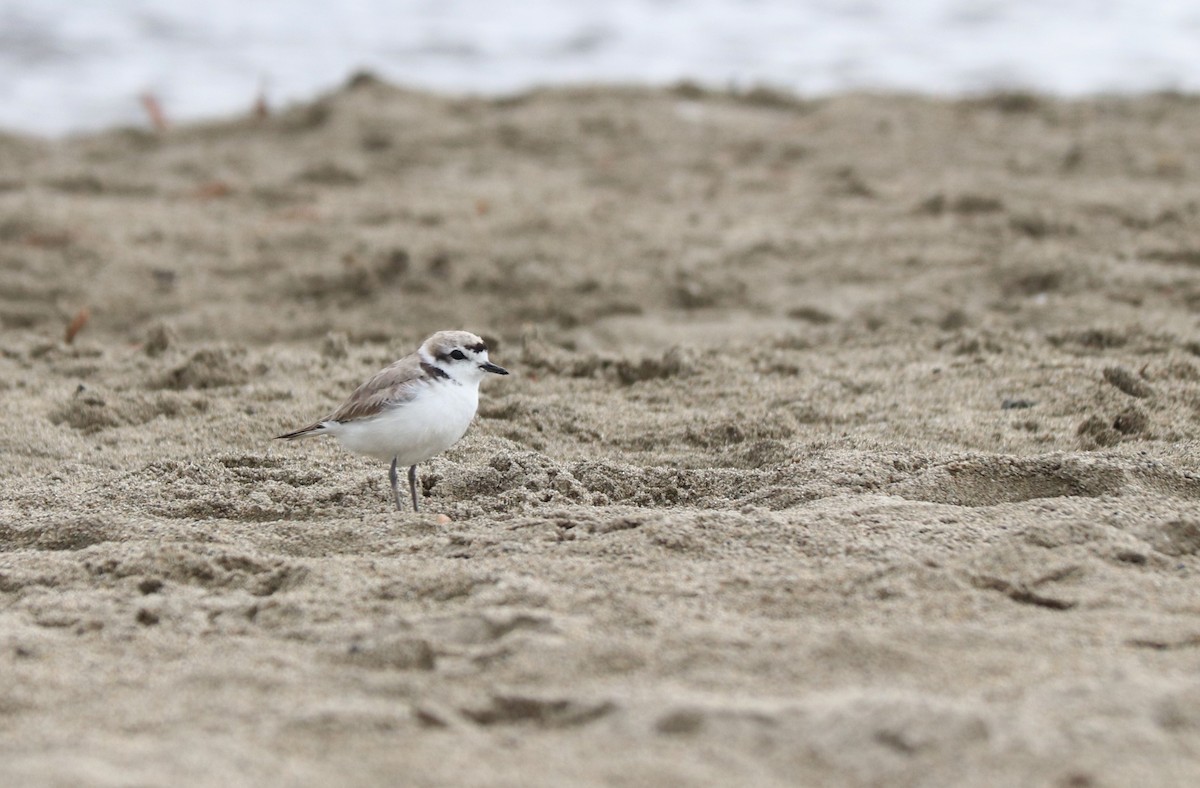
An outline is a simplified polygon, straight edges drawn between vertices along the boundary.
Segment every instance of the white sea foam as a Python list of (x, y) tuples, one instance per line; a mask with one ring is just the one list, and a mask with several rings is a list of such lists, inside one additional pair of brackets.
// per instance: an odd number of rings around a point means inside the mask
[(1200, 90), (1200, 4), (1175, 0), (693, 0), (535, 0), (503, 4), (488, 0), (206, 0), (202, 4), (159, 0), (9, 0), (0, 6), (0, 126), (50, 134), (144, 121), (136, 96), (152, 90), (175, 120), (245, 111), (262, 89), (273, 104), (309, 98), (364, 67), (397, 82), (455, 92), (510, 92), (535, 85), (571, 82), (663, 83), (686, 77), (717, 86), (767, 83), (811, 95), (851, 89), (905, 90), (946, 95), (1016, 87), (1069, 95), (1173, 89)]

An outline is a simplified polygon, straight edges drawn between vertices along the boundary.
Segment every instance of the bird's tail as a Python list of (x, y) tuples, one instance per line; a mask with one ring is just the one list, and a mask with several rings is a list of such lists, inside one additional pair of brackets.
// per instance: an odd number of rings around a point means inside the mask
[(318, 422), (298, 430), (280, 435), (274, 439), (291, 440), (307, 437), (318, 436), (323, 434), (328, 430), (323, 422)]

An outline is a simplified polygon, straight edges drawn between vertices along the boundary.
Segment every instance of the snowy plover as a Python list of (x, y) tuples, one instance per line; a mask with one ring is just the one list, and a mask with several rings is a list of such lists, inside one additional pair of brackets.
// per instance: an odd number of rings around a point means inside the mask
[(389, 365), (363, 384), (336, 410), (327, 417), (304, 428), (276, 437), (289, 440), (307, 436), (333, 435), (347, 450), (385, 460), (391, 460), (390, 479), (396, 506), (402, 510), (397, 467), (407, 466), (413, 509), (419, 511), (416, 487), (416, 466), (449, 448), (465, 434), (477, 410), (479, 383), (489, 373), (507, 375), (509, 371), (489, 361), (487, 346), (479, 336), (465, 331), (441, 331), (427, 338), (417, 351)]

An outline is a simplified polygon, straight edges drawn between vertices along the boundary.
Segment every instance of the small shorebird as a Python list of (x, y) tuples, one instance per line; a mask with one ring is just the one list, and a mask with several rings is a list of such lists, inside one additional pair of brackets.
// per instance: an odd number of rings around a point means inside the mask
[(479, 383), (489, 374), (507, 375), (508, 371), (488, 360), (488, 348), (479, 336), (466, 331), (440, 331), (427, 338), (417, 351), (394, 362), (360, 386), (339, 408), (323, 419), (301, 429), (276, 437), (288, 440), (309, 436), (332, 435), (349, 451), (391, 461), (390, 480), (397, 509), (402, 509), (397, 467), (408, 466), (408, 478), (414, 511), (419, 511), (416, 487), (416, 466), (449, 448), (465, 434), (477, 410)]

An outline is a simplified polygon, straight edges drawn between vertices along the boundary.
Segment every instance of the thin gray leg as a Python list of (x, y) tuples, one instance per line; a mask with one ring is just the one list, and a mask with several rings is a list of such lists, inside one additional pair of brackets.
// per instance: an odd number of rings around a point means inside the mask
[(395, 503), (398, 510), (403, 511), (399, 490), (399, 485), (397, 467), (397, 462), (398, 458), (394, 457), (391, 464), (389, 476), (393, 493)]
[(408, 476), (414, 512), (418, 512), (419, 510), (416, 486), (417, 478), (417, 466), (415, 465), (409, 467)]

